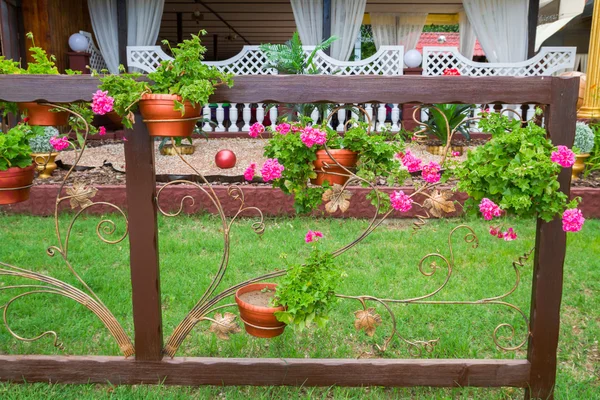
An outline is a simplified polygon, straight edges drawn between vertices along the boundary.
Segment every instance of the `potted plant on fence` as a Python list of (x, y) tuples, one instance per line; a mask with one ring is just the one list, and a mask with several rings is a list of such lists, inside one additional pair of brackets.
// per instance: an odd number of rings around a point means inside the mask
[(579, 179), (579, 176), (585, 168), (585, 161), (590, 155), (590, 153), (594, 147), (595, 135), (591, 128), (584, 122), (577, 122), (576, 126), (576, 130), (573, 147), (573, 151), (575, 152), (575, 162), (572, 168), (572, 179)]
[(31, 134), (30, 128), (25, 124), (18, 124), (16, 127), (9, 129), (7, 133), (0, 135), (0, 204), (11, 204), (24, 201), (28, 199), (30, 190), (34, 177), (35, 166), (32, 162), (29, 141)]
[[(474, 106), (463, 104), (433, 104), (435, 105), (422, 107), (426, 112), (428, 116), (427, 120), (423, 122), (417, 122), (422, 128), (415, 132), (416, 137), (427, 138), (424, 134), (433, 136), (435, 138), (432, 142), (426, 143), (426, 148), (429, 153), (436, 155), (440, 155), (444, 154), (448, 139), (451, 143), (453, 137), (450, 133), (455, 132), (459, 132), (466, 140), (470, 140), (470, 135), (467, 124), (469, 118)], [(450, 142), (450, 152), (458, 152), (462, 154), (463, 150), (463, 146), (452, 146)], [(421, 108), (417, 107), (416, 112)]]
[[(172, 48), (166, 40), (162, 43), (168, 46), (175, 59), (163, 60), (156, 70), (148, 75), (148, 82), (139, 80), (140, 74), (105, 75), (100, 78), (101, 84), (99, 88), (101, 93), (114, 99), (114, 111), (122, 117), (124, 127), (131, 128), (133, 123), (133, 111), (139, 106), (140, 113), (147, 124), (150, 136), (167, 137), (187, 137), (191, 135), (196, 124), (201, 117), (202, 106), (214, 92), (216, 86), (226, 84), (231, 87), (233, 83), (232, 74), (223, 73), (214, 67), (205, 65), (202, 61), (206, 50), (197, 34), (186, 40)], [(207, 32), (201, 31), (202, 36)]]
[(31, 156), (38, 172), (38, 178), (45, 179), (49, 178), (57, 167), (55, 159), (58, 154), (58, 152), (51, 143), (52, 139), (60, 135), (59, 131), (55, 127), (49, 126), (43, 127), (39, 126), (30, 126), (33, 135), (29, 140), (29, 145), (31, 149)]

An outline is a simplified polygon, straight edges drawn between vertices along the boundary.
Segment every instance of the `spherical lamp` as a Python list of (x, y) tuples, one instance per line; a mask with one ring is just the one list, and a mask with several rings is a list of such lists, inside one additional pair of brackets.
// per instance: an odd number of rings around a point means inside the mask
[(82, 34), (78, 33), (74, 33), (69, 37), (68, 44), (72, 51), (77, 52), (83, 52), (87, 51), (88, 47), (88, 41), (87, 37)]
[(409, 68), (416, 68), (420, 66), (422, 62), (422, 57), (421, 53), (417, 50), (416, 49), (412, 49), (412, 50), (407, 51), (404, 56), (404, 61), (405, 65)]

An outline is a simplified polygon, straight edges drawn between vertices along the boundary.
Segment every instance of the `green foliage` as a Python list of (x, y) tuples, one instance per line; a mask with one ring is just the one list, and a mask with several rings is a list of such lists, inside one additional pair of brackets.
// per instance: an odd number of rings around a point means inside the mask
[(437, 25), (431, 24), (429, 25), (424, 25), (423, 30), (423, 32), (459, 32), (459, 26), (458, 24), (452, 25)]
[(591, 172), (595, 171), (600, 170), (600, 124), (596, 123), (590, 126), (594, 134), (594, 145), (590, 153), (592, 155), (588, 159), (585, 170), (584, 175), (586, 178)]
[(267, 58), (267, 62), (262, 69), (276, 69), (279, 73), (286, 74), (318, 74), (317, 68), (313, 61), (314, 57), (318, 51), (327, 49), (338, 38), (333, 36), (325, 40), (316, 46), (314, 50), (307, 56), (303, 49), (298, 32), (294, 32), (293, 37), (284, 44), (263, 44), (259, 46)]
[(20, 67), (20, 63), (16, 61), (14, 61), (10, 59), (6, 59), (5, 56), (0, 56), (0, 74), (4, 75), (9, 74), (19, 74), (24, 73), (24, 70)]
[[(468, 140), (470, 140), (470, 134), (467, 126), (463, 123), (465, 119), (469, 117), (470, 113), (474, 107), (473, 105), (461, 104), (435, 104), (430, 107), (422, 107), (428, 112), (429, 119), (423, 123), (427, 126), (427, 133), (434, 136), (441, 141), (444, 146), (447, 142), (449, 133), (455, 130), (460, 133)], [(448, 130), (449, 126), (450, 132)]]
[(591, 128), (584, 122), (576, 122), (576, 129), (574, 141), (573, 148), (576, 153), (582, 154), (589, 153), (594, 147), (594, 141), (595, 135)]
[(124, 67), (120, 66), (121, 73), (117, 75), (109, 74), (105, 74), (100, 77), (100, 82), (99, 89), (103, 91), (108, 91), (109, 95), (114, 98), (113, 111), (122, 117), (122, 124), (127, 128), (132, 128), (133, 124), (133, 120), (130, 113), (134, 112), (138, 107), (137, 103), (143, 94), (152, 92), (147, 81), (138, 80), (143, 74), (135, 73), (125, 73)]
[(323, 327), (328, 319), (327, 314), (337, 301), (335, 290), (344, 274), (334, 261), (334, 256), (330, 253), (322, 251), (315, 246), (306, 262), (302, 264), (291, 266), (277, 288), (274, 300), (276, 304), (285, 306), (287, 310), (274, 313), (278, 320), (289, 325), (295, 325), (301, 330), (315, 322), (319, 327)]
[(560, 191), (557, 177), (562, 167), (550, 160), (551, 151), (557, 150), (547, 138), (546, 131), (532, 122), (525, 127), (520, 127), (520, 121), (511, 121), (506, 117), (493, 112), (488, 119), (483, 119), (480, 123), (480, 128), (493, 134), (492, 139), (484, 145), (469, 151), (467, 160), (455, 170), (459, 180), (456, 189), (468, 193), (470, 197), (467, 206), (471, 208), (486, 196), (506, 211), (524, 217), (538, 216), (548, 222), (567, 208), (575, 207), (577, 201), (569, 202), (568, 197)]
[(35, 134), (29, 126), (25, 124), (19, 124), (11, 129), (5, 134), (0, 134), (0, 171), (4, 171), (11, 167), (18, 167), (23, 168), (33, 164), (30, 156), (31, 152), (29, 145), (29, 139)]
[[(59, 131), (54, 127), (50, 126), (42, 127), (34, 126), (30, 126), (35, 135), (29, 139), (29, 145), (33, 153), (52, 153), (56, 151), (49, 141), (52, 138), (60, 135)], [(36, 131), (40, 131), (37, 134)]]
[(35, 46), (33, 35), (30, 31), (26, 36), (32, 41), (32, 45), (29, 49), (32, 54), (31, 55), (35, 62), (29, 62), (27, 67), (26, 74), (35, 74), (56, 75), (60, 74), (55, 64), (56, 59), (57, 58), (53, 55), (48, 56), (45, 50), (39, 47)]

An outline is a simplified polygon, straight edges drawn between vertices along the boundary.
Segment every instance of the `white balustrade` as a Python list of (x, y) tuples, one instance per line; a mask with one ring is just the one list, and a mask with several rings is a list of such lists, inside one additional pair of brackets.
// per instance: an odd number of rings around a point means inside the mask
[(380, 131), (385, 129), (386, 111), (386, 104), (384, 103), (379, 103), (379, 106), (377, 112), (377, 124), (375, 129), (376, 131)]
[(230, 123), (230, 125), (228, 131), (231, 132), (239, 132), (239, 128), (237, 124), (238, 118), (238, 114), (237, 103), (231, 103), (229, 111)]
[(244, 103), (244, 107), (242, 111), (242, 116), (244, 123), (244, 124), (241, 130), (246, 132), (250, 130), (251, 112), (250, 103)]
[(212, 126), (209, 121), (211, 120), (211, 110), (208, 104), (203, 107), (203, 117), (205, 120), (204, 124), (201, 129), (205, 132), (212, 132)]
[(223, 125), (224, 119), (224, 112), (223, 103), (217, 103), (216, 117), (217, 121), (217, 125), (215, 129), (215, 132), (225, 132), (225, 126)]
[(391, 129), (392, 132), (399, 132), (400, 130), (399, 119), (400, 121), (400, 113), (399, 104), (397, 103), (393, 103), (392, 111), (391, 114), (391, 118), (392, 122)]
[(264, 107), (264, 103), (257, 103), (256, 116), (257, 122), (258, 122), (263, 125), (265, 113)]
[(278, 104), (272, 104), (269, 110), (269, 118), (271, 122), (271, 128), (274, 130), (277, 124), (278, 110)]
[(368, 116), (371, 123), (371, 129), (374, 130), (375, 130), (375, 120), (373, 112), (373, 108), (371, 103), (366, 103), (365, 106), (365, 110)]
[(346, 115), (346, 110), (347, 109), (343, 108), (344, 104), (340, 104), (337, 106), (342, 107), (337, 112), (338, 121), (338, 125), (336, 129), (339, 132), (344, 132), (345, 128), (344, 123), (345, 123)]
[(315, 125), (318, 123), (319, 117), (319, 111), (317, 107), (315, 107), (312, 111), (310, 116), (312, 121), (312, 124)]

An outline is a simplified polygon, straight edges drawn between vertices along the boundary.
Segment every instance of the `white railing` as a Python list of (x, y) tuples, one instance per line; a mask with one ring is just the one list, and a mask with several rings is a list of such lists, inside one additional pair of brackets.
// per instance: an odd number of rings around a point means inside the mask
[(573, 68), (576, 56), (576, 47), (542, 47), (539, 53), (530, 59), (515, 63), (481, 63), (472, 61), (462, 56), (456, 47), (423, 47), (423, 75), (430, 76), (442, 75), (446, 68), (456, 68), (461, 75), (472, 76), (550, 76), (557, 71), (568, 68)]
[[(318, 51), (314, 59), (319, 73), (324, 74), (354, 75), (361, 74), (398, 75), (403, 75), (403, 57), (404, 51), (403, 46), (382, 46), (374, 55), (364, 60), (349, 62), (336, 60), (328, 56), (323, 51)], [(211, 62), (205, 62), (205, 64), (214, 66), (224, 72), (232, 73), (236, 75), (252, 75), (277, 74), (276, 70), (263, 68), (267, 61), (266, 57), (258, 46), (244, 46), (241, 52), (227, 60)], [(147, 73), (155, 71), (162, 60), (168, 60), (173, 59), (158, 46), (127, 46), (127, 59), (128, 67), (136, 67)], [(312, 51), (314, 47), (304, 45), (304, 51), (308, 53)]]
[(99, 50), (95, 45), (91, 33), (84, 31), (79, 31), (79, 33), (83, 35), (87, 38), (88, 42), (88, 48), (86, 51), (91, 54), (89, 63), (91, 71), (98, 71), (98, 72), (103, 70), (108, 69), (107, 65), (102, 55)]

